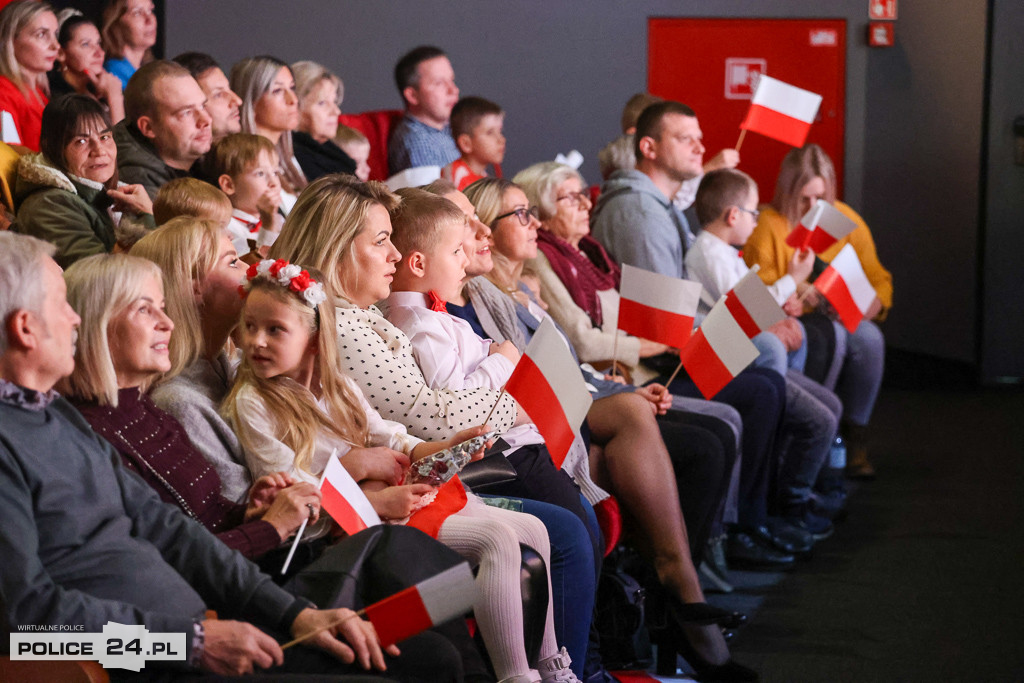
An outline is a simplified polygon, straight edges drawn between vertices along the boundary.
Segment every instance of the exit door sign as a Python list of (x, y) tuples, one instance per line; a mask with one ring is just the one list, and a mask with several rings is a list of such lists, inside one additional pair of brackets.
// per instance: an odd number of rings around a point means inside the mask
[(897, 0), (868, 0), (869, 4), (869, 19), (876, 20), (897, 20)]

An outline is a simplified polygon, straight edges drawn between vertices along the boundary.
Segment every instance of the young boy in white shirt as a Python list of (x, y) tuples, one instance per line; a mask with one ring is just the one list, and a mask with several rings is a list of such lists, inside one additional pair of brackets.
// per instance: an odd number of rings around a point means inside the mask
[[(467, 322), (446, 312), (445, 303), (460, 291), (468, 261), (462, 248), (471, 230), (463, 211), (450, 201), (419, 189), (408, 188), (398, 191), (403, 203), (392, 213), (392, 241), (402, 254), (392, 285), (392, 293), (380, 306), (385, 317), (404, 332), (411, 342), (414, 356), (429, 387), (456, 390), (481, 387), (498, 390), (506, 383), (521, 355), (510, 340), (498, 344), (478, 336)], [(576, 482), (592, 504), (609, 495), (590, 480), (587, 452), (581, 440), (577, 437), (562, 467)], [(500, 436), (513, 449), (523, 446), (543, 444), (543, 439), (532, 420), (520, 409), (518, 424)]]
[[(704, 175), (697, 192), (695, 206), (702, 230), (686, 253), (685, 262), (688, 277), (701, 283), (715, 301), (725, 294), (749, 271), (739, 252), (757, 225), (759, 196), (756, 183), (748, 174), (732, 169), (720, 169)], [(780, 358), (770, 364), (786, 377), (787, 408), (786, 427), (790, 433), (801, 435), (798, 447), (791, 447), (787, 452), (780, 476), (780, 505), (787, 520), (821, 538), (831, 534), (831, 527), (825, 519), (810, 512), (811, 489), (825, 461), (842, 412), (841, 402), (833, 393), (795, 369), (787, 369), (785, 355), (780, 353)], [(812, 250), (797, 251), (789, 264), (788, 274), (769, 288), (772, 295), (790, 316), (752, 339), (763, 355), (773, 353), (779, 342), (769, 343), (771, 335), (777, 336), (791, 353), (803, 344), (803, 327), (793, 316), (801, 313), (795, 290), (810, 274), (815, 259)], [(819, 500), (815, 498), (815, 509), (833, 517), (839, 510), (818, 507)]]
[(256, 250), (263, 258), (280, 232), (284, 219), (279, 209), (282, 201), (281, 186), (278, 174), (278, 156), (272, 143), (266, 137), (245, 133), (235, 133), (227, 136), (215, 143), (208, 155), (206, 172), (230, 199), (233, 209), (228, 231), (238, 254), (243, 255)]

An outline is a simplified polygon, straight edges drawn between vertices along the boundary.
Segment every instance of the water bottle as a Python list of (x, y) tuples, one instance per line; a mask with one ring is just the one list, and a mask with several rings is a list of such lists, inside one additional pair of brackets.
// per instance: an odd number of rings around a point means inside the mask
[(835, 470), (843, 470), (846, 465), (846, 461), (847, 451), (845, 442), (842, 436), (837, 434), (831, 446), (829, 460), (829, 468)]

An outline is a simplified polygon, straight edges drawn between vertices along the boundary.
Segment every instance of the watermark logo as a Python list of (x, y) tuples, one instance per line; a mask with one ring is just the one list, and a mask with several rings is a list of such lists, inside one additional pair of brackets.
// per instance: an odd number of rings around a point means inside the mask
[(148, 661), (184, 661), (186, 656), (186, 633), (150, 633), (146, 627), (141, 625), (126, 625), (108, 621), (101, 633), (85, 633), (78, 627), (61, 628), (56, 632), (49, 627), (37, 629), (31, 627), (10, 634), (10, 655), (12, 660), (96, 660), (105, 668), (118, 668), (139, 672)]

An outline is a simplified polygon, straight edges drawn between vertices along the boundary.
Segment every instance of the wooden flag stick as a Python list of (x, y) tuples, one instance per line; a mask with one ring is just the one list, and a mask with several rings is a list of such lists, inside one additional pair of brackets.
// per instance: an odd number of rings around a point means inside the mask
[(665, 385), (667, 387), (669, 387), (676, 377), (682, 368), (683, 364), (681, 360), (677, 367), (669, 378)]
[(798, 298), (796, 303), (803, 303), (805, 299), (809, 296), (811, 291), (815, 289), (813, 284), (806, 288), (802, 294)]
[(617, 349), (619, 336), (618, 334), (618, 330), (615, 330), (615, 336), (613, 342), (613, 352), (611, 368), (611, 375), (614, 376), (618, 375), (617, 366)]
[(354, 617), (362, 617), (366, 614), (366, 609), (362, 609), (357, 612), (348, 615), (315, 630), (309, 632), (288, 642), (281, 646), (282, 650), (290, 648), (322, 632), (333, 628), (339, 625), (345, 621)]
[(496, 401), (494, 405), (483, 422), (483, 424), (488, 424), (489, 420), (505, 392), (505, 387), (503, 386)]
[(738, 153), (744, 140), (745, 135), (747, 131), (746, 129), (742, 129), (737, 142), (735, 146), (735, 149)]

